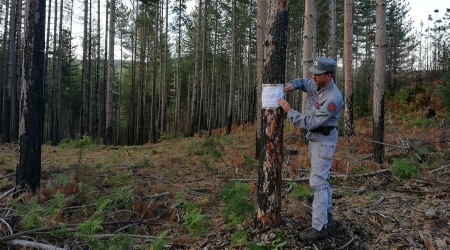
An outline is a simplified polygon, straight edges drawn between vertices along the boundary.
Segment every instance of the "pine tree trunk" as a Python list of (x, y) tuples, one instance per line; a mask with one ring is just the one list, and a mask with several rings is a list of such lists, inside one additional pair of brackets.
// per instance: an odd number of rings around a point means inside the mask
[(20, 110), (19, 137), (19, 149), (18, 162), (16, 170), (16, 191), (30, 189), (34, 194), (40, 183), (42, 130), (41, 116), (43, 113), (41, 109), (43, 100), (44, 61), (45, 9), (45, 0), (28, 0), (27, 2), (24, 27), (25, 25), (23, 72)]
[(158, 60), (157, 62), (158, 46), (159, 46), (158, 41), (159, 37), (158, 36), (159, 29), (158, 31), (159, 11), (159, 4), (156, 4), (155, 11), (156, 9), (156, 16), (154, 25), (155, 33), (154, 45), (153, 64), (153, 76), (152, 93), (151, 110), (150, 125), (150, 129), (149, 138), (150, 142), (155, 143), (157, 142), (156, 119), (157, 118), (156, 107), (157, 102), (156, 99), (156, 95), (157, 73), (157, 66)]
[[(131, 80), (131, 88), (129, 96), (128, 95), (130, 105), (128, 105), (127, 122), (127, 136), (126, 145), (130, 145), (134, 143), (135, 130), (135, 123), (134, 125), (135, 117), (135, 112), (134, 114), (135, 106), (135, 78), (136, 72), (135, 68), (136, 46), (136, 37), (137, 31), (135, 28), (132, 32), (131, 37), (131, 73), (132, 71)], [(135, 5), (133, 0), (132, 7), (132, 13), (136, 13)], [(136, 16), (134, 16), (132, 20), (136, 20)]]
[(93, 31), (92, 26), (93, 22), (92, 21), (92, 4), (93, 0), (89, 0), (89, 21), (88, 26), (89, 24), (88, 38), (89, 36), (88, 43), (88, 54), (87, 59), (88, 57), (87, 75), (88, 79), (87, 90), (87, 133), (91, 138), (95, 138), (94, 131), (94, 124), (93, 111), (95, 108), (94, 97), (95, 81), (93, 81), (93, 77), (92, 73), (93, 69), (92, 65), (93, 53), (92, 49), (93, 45), (93, 39), (91, 39)]
[(82, 77), (81, 82), (82, 80), (81, 86), (82, 84), (81, 91), (82, 89), (81, 97), (81, 101), (80, 124), (80, 135), (82, 136), (86, 134), (87, 106), (86, 98), (87, 92), (86, 94), (88, 80), (87, 77), (87, 35), (88, 35), (87, 31), (88, 27), (87, 28), (88, 22), (88, 0), (84, 0), (84, 22), (83, 41), (82, 64)]
[(73, 107), (73, 95), (72, 70), (72, 41), (73, 15), (73, 0), (71, 0), (70, 22), (70, 34), (69, 49), (70, 47), (69, 54), (69, 60), (68, 62), (70, 71), (69, 76), (69, 126), (70, 136), (71, 138), (75, 138), (75, 125), (74, 123), (75, 111)]
[(100, 10), (101, 12), (100, 5), (100, 0), (98, 0), (97, 3), (97, 44), (96, 48), (97, 56), (96, 54), (97, 59), (96, 64), (96, 75), (95, 84), (96, 82), (95, 91), (95, 101), (94, 120), (95, 118), (94, 125), (94, 129), (96, 137), (100, 138), (101, 137), (100, 130), (100, 121), (101, 109), (102, 105), (100, 101), (101, 81), (101, 76), (100, 78), (101, 69), (100, 71), (101, 66), (100, 49), (101, 51), (100, 38), (101, 40), (100, 29)]
[(108, 68), (108, 79), (107, 83), (106, 104), (106, 117), (105, 140), (105, 144), (109, 145), (112, 144), (113, 128), (112, 120), (113, 116), (113, 101), (114, 79), (114, 52), (115, 30), (115, 0), (110, 0), (110, 15), (109, 26), (110, 24), (109, 33), (109, 45)]
[(199, 74), (200, 68), (199, 70), (200, 48), (201, 28), (202, 16), (201, 12), (202, 8), (202, 0), (199, 0), (197, 28), (196, 41), (196, 46), (195, 50), (196, 52), (195, 61), (194, 78), (192, 92), (191, 103), (192, 103), (191, 107), (189, 132), (189, 136), (193, 136), (195, 132), (196, 126), (195, 128), (195, 123), (196, 119), (195, 118), (197, 113), (197, 90), (199, 83)]
[[(2, 119), (3, 115), (3, 103), (4, 93), (6, 88), (7, 76), (7, 66), (6, 68), (8, 56), (7, 55), (7, 46), (6, 44), (8, 31), (7, 26), (8, 28), (7, 22), (9, 15), (9, 0), (7, 0), (5, 4), (5, 12), (4, 25), (4, 29), (2, 45), (2, 66), (1, 73), (0, 96), (0, 121), (4, 120)], [(2, 130), (3, 126), (2, 122), (0, 122), (0, 132), (1, 137), (3, 137)]]
[[(256, 227), (261, 229), (266, 227), (273, 228), (280, 226), (281, 216), (281, 186), (282, 182), (283, 144), (283, 121), (284, 113), (282, 108), (262, 110), (262, 118), (266, 132), (261, 135), (265, 146), (264, 151), (264, 156), (260, 162), (258, 172), (257, 201), (258, 205), (256, 219)], [(272, 0), (270, 4), (266, 27), (264, 49), (264, 84), (285, 84), (285, 72), (288, 20), (288, 1), (280, 0)]]
[(21, 30), (22, 24), (22, 0), (18, 0), (17, 4), (16, 17), (16, 21), (18, 29), (16, 32), (16, 52), (14, 70), (14, 75), (12, 85), (12, 90), (11, 113), (11, 136), (12, 140), (18, 140), (19, 106), (20, 95), (21, 71), (21, 56), (22, 58), (21, 52), (22, 38), (21, 34), (22, 34)]
[(63, 53), (62, 47), (63, 39), (63, 28), (62, 30), (63, 14), (64, 0), (60, 0), (60, 6), (59, 29), (58, 54), (57, 81), (57, 85), (55, 90), (56, 92), (55, 96), (56, 96), (55, 128), (57, 132), (58, 131), (56, 135), (54, 136), (56, 143), (60, 142), (62, 136), (62, 132), (61, 127), (62, 129), (61, 120), (61, 106), (62, 108), (61, 99), (61, 95), (62, 75)]
[(3, 93), (3, 100), (2, 131), (3, 135), (2, 140), (3, 143), (7, 143), (11, 142), (11, 114), (12, 90), (12, 86), (14, 79), (14, 70), (16, 54), (15, 49), (16, 35), (16, 16), (17, 0), (11, 0), (10, 17), (9, 23), (10, 25), (9, 29), (8, 48), (7, 76), (6, 86)]
[(204, 22), (202, 33), (202, 64), (201, 69), (202, 67), (201, 84), (201, 90), (200, 105), (199, 126), (198, 125), (199, 130), (203, 130), (205, 128), (204, 123), (206, 117), (207, 111), (206, 97), (207, 87), (206, 83), (207, 83), (206, 54), (206, 47), (207, 39), (206, 35), (208, 15), (207, 11), (209, 10), (207, 8), (208, 4), (208, 0), (205, 0), (204, 9), (204, 13), (203, 24)]
[[(108, 52), (109, 54), (108, 48), (109, 26), (109, 11), (105, 11), (105, 39), (104, 44), (105, 48), (104, 50), (103, 69), (103, 86), (99, 89), (101, 90), (99, 94), (101, 101), (100, 100), (99, 125), (99, 137), (103, 138), (105, 137), (106, 121), (106, 102), (107, 96), (106, 98), (108, 75)], [(106, 1), (105, 5), (108, 6), (109, 0), (106, 0)], [(134, 8), (134, 3), (133, 6)]]
[[(337, 57), (336, 38), (336, 0), (329, 0), (329, 33), (328, 52), (328, 56), (336, 61), (337, 61)], [(336, 78), (336, 76), (333, 77)]]
[(231, 128), (233, 123), (233, 111), (235, 92), (236, 57), (236, 0), (232, 0), (232, 22), (231, 45), (232, 43), (231, 50), (231, 55), (230, 78), (230, 83), (228, 101), (228, 106), (226, 124), (227, 124), (226, 129), (226, 133), (228, 136), (231, 132)]
[[(208, 125), (209, 132), (209, 136), (212, 136), (214, 109), (215, 111), (215, 98), (216, 84), (217, 78), (215, 78), (216, 74), (216, 69), (217, 49), (217, 45), (219, 33), (218, 35), (217, 31), (218, 25), (218, 21), (216, 17), (214, 20), (214, 37), (213, 54), (211, 81), (212, 84), (210, 94), (209, 116)], [(217, 9), (217, 6), (215, 2), (213, 4), (215, 7), (214, 11), (218, 10)]]
[(384, 154), (384, 145), (382, 144), (384, 141), (384, 102), (385, 82), (386, 60), (386, 0), (376, 0), (376, 26), (375, 49), (374, 94), (373, 101), (373, 138), (374, 142), (373, 147), (373, 157), (374, 161), (380, 164), (383, 162)]
[(262, 118), (262, 114), (259, 110), (261, 106), (262, 85), (264, 81), (264, 46), (263, 46), (265, 39), (265, 28), (267, 16), (267, 0), (258, 0), (257, 5), (257, 44), (261, 46), (257, 46), (257, 76), (256, 93), (257, 98), (256, 117), (257, 118), (256, 125), (256, 130), (255, 149), (256, 147), (255, 158), (262, 162), (265, 154), (264, 149), (265, 145), (262, 137), (264, 133), (265, 126), (264, 126)]
[(50, 36), (51, 16), (52, 12), (51, 10), (51, 6), (52, 1), (50, 0), (49, 3), (47, 15), (46, 39), (45, 46), (45, 52), (44, 75), (44, 110), (47, 110), (47, 112), (43, 111), (47, 117), (43, 116), (43, 122), (44, 135), (43, 142), (48, 141), (51, 135), (50, 131), (51, 127), (50, 119), (52, 112), (51, 113), (52, 108), (51, 97), (51, 87), (48, 91), (49, 85), (48, 87), (49, 75), (49, 58), (50, 52), (49, 54)]
[[(140, 52), (140, 61), (139, 80), (140, 78), (138, 95), (137, 120), (137, 144), (141, 146), (144, 142), (144, 131), (145, 117), (146, 95), (146, 78), (145, 74), (146, 64), (146, 55), (147, 47), (146, 49), (147, 41), (147, 26), (144, 21), (142, 29), (142, 34)], [(146, 7), (144, 4), (140, 7), (143, 8), (142, 13), (143, 17), (146, 11)]]
[(57, 71), (58, 73), (57, 64), (57, 59), (58, 55), (57, 48), (57, 36), (58, 4), (58, 0), (55, 0), (55, 13), (53, 23), (53, 36), (52, 71), (52, 89), (51, 87), (52, 96), (51, 103), (52, 103), (51, 126), (51, 145), (56, 147), (57, 143), (57, 137), (58, 133), (57, 126), (58, 122), (57, 113), (57, 96), (56, 92), (57, 86)]
[(345, 102), (344, 126), (345, 136), (348, 138), (354, 135), (353, 112), (353, 75), (352, 58), (353, 20), (352, 7), (353, 9), (353, 0), (345, 0), (344, 3), (344, 56), (344, 62)]
[[(303, 57), (303, 78), (309, 78), (313, 75), (308, 69), (313, 65), (314, 57), (314, 46), (316, 37), (315, 24), (315, 19), (314, 0), (305, 0), (305, 16), (304, 21), (305, 25), (304, 32)], [(307, 94), (306, 92), (302, 92), (302, 112), (304, 112), (306, 106)]]
[(170, 1), (166, 0), (166, 4), (165, 23), (165, 50), (164, 71), (164, 83), (163, 88), (162, 109), (162, 117), (161, 115), (162, 131), (160, 132), (165, 133), (167, 130), (167, 113), (168, 99), (167, 95), (168, 81), (168, 67), (169, 51), (168, 36), (169, 32), (168, 27), (169, 20), (168, 19), (168, 14), (169, 2)]

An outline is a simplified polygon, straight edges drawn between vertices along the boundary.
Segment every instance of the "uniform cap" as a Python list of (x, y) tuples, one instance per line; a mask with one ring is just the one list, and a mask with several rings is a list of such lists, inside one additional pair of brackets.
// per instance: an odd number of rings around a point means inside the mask
[(314, 74), (322, 74), (329, 71), (331, 72), (335, 71), (336, 65), (336, 61), (330, 58), (325, 58), (317, 57), (314, 62), (314, 66), (309, 68), (309, 71), (313, 73)]

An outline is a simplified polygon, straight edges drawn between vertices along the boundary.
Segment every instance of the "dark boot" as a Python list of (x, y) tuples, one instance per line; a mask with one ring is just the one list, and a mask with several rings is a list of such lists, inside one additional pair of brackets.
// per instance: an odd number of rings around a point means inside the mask
[(319, 232), (317, 229), (313, 228), (309, 229), (304, 232), (299, 234), (299, 238), (303, 241), (310, 242), (314, 242), (328, 237), (327, 228), (323, 227), (322, 228)]
[(328, 214), (327, 212), (327, 221), (328, 219), (327, 228), (330, 229), (334, 229), (335, 225), (335, 222), (331, 213), (330, 211)]

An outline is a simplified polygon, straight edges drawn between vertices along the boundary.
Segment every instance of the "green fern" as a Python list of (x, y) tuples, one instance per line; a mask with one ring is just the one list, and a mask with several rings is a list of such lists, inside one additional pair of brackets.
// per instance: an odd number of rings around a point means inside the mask
[(227, 219), (230, 226), (235, 226), (241, 223), (244, 218), (246, 218), (249, 213), (254, 213), (255, 209), (252, 203), (250, 203), (247, 199), (250, 193), (250, 185), (246, 183), (242, 183), (238, 181), (233, 182), (225, 184), (222, 190), (219, 195), (220, 199), (225, 205), (222, 211), (223, 214)]
[(293, 189), (290, 195), (291, 197), (295, 197), (296, 198), (310, 195), (311, 193), (310, 189), (308, 187), (299, 185), (297, 183), (293, 182), (291, 182), (290, 185), (292, 185)]
[(103, 229), (103, 228), (100, 223), (101, 223), (101, 219), (90, 219), (92, 220), (88, 220), (81, 224), (76, 228), (75, 237), (85, 238), (83, 239), (88, 238), (95, 234), (97, 232)]
[[(183, 223), (187, 228), (189, 232), (192, 236), (199, 236), (203, 235), (205, 229), (208, 224), (208, 220), (202, 216), (200, 207), (198, 209), (199, 204), (188, 201), (185, 192), (178, 192), (176, 195), (177, 200), (183, 202), (183, 209), (185, 213), (183, 217), (184, 223)], [(207, 199), (200, 202), (206, 203)]]
[(407, 179), (411, 177), (412, 176), (417, 176), (418, 174), (418, 170), (416, 164), (407, 159), (403, 158), (399, 158), (401, 159), (394, 159), (393, 164), (391, 171), (400, 179)]
[(23, 228), (27, 230), (38, 228), (45, 226), (44, 220), (46, 216), (53, 216), (57, 210), (59, 210), (64, 207), (65, 203), (64, 195), (59, 191), (54, 195), (52, 199), (48, 201), (44, 206), (38, 203), (35, 197), (31, 198), (27, 205), (21, 204), (15, 200), (11, 200), (11, 205), (15, 208), (22, 217), (20, 223)]
[(168, 230), (165, 230), (157, 236), (157, 240), (156, 238), (153, 242), (152, 240), (151, 246), (153, 247), (153, 250), (162, 250), (163, 248), (167, 243), (164, 239), (164, 237), (166, 237), (168, 233)]
[(247, 242), (247, 231), (243, 230), (239, 230), (235, 232), (231, 235), (231, 247), (233, 248), (239, 246), (244, 246)]

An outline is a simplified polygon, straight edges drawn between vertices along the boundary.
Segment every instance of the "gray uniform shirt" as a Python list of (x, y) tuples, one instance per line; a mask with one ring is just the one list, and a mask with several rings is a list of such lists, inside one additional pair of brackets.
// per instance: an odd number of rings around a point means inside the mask
[[(294, 90), (300, 89), (308, 93), (306, 104), (305, 113), (303, 114), (292, 109), (288, 112), (287, 117), (288, 119), (294, 126), (309, 130), (325, 126), (338, 126), (338, 122), (343, 104), (343, 100), (342, 95), (332, 79), (330, 83), (325, 88), (318, 90), (318, 86), (315, 85), (313, 79), (307, 78), (303, 78), (299, 79), (295, 79), (288, 82), (293, 86)], [(333, 129), (330, 134), (326, 136), (319, 132), (315, 133), (308, 132), (306, 136), (310, 141), (337, 141), (338, 135), (336, 129)]]

